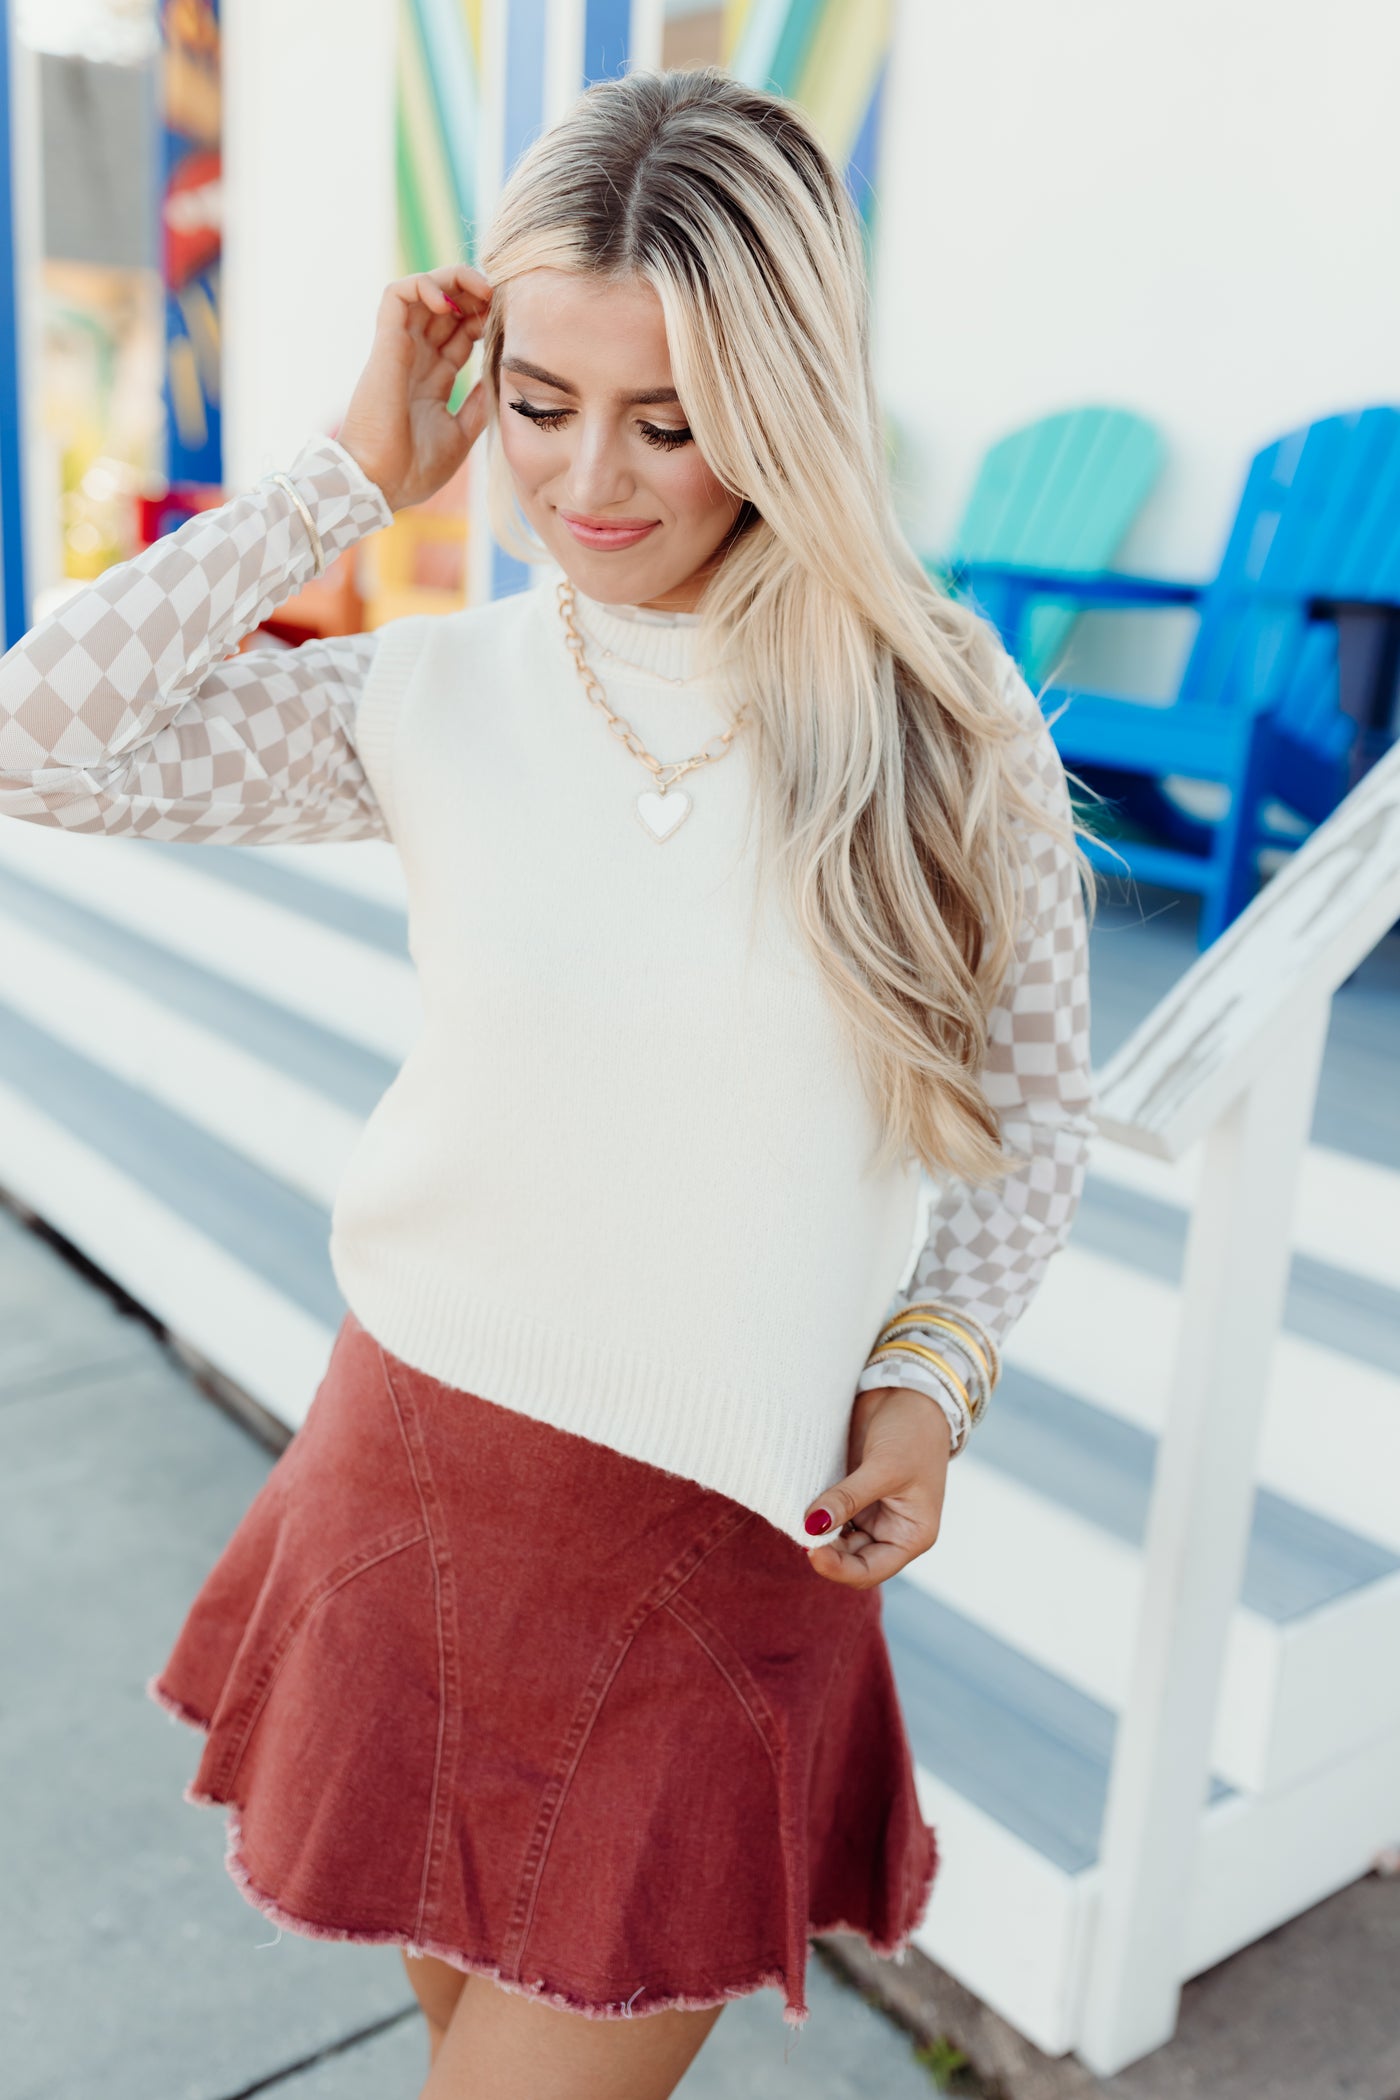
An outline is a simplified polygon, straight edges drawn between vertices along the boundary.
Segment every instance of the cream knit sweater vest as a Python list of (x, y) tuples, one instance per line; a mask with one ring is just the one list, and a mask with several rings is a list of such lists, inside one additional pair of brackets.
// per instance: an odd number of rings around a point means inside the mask
[[(365, 1127), (337, 1193), (329, 1252), (348, 1306), (389, 1350), (428, 1375), (718, 1490), (753, 1509), (805, 1546), (805, 1505), (846, 1471), (846, 1435), (856, 1384), (889, 1302), (913, 1259), (920, 1186), (916, 1165), (871, 1171), (878, 1130), (833, 1006), (782, 905), (755, 883), (745, 730), (722, 761), (687, 778), (694, 808), (664, 844), (647, 835), (634, 806), (649, 777), (589, 704), (565, 646), (551, 578), (545, 586), (453, 617), (398, 622), (383, 631), (356, 723), (356, 745), (403, 859), (424, 1020), (419, 1037)], [(580, 597), (579, 618), (591, 640), (641, 668), (588, 652), (611, 702), (663, 761), (697, 751), (728, 719), (711, 683), (672, 684), (695, 665), (696, 628), (637, 622)]]

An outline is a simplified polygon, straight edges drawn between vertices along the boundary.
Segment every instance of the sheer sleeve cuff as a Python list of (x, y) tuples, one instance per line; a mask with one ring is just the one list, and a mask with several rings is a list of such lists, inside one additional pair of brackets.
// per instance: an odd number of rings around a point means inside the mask
[[(312, 515), (327, 563), (370, 533), (389, 526), (394, 515), (379, 486), (370, 479), (338, 441), (325, 435), (308, 440), (286, 472)], [(270, 500), (285, 504), (289, 514), (296, 515), (296, 507), (280, 484), (267, 482)], [(297, 515), (297, 529), (305, 535), (305, 524)]]

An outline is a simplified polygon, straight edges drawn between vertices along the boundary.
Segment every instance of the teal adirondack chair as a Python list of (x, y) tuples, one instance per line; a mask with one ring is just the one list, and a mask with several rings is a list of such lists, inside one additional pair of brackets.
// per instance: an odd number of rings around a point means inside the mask
[[(1109, 566), (1160, 475), (1165, 450), (1153, 425), (1125, 410), (1089, 406), (1057, 413), (1008, 435), (986, 451), (946, 562), (926, 565), (956, 592), (970, 565), (1008, 564), (1092, 574)], [(1056, 670), (1079, 611), (1076, 607), (1047, 603), (1032, 608), (1023, 639), (1023, 670), (1034, 685)]]
[[(1023, 564), (969, 564), (963, 585), (1024, 665), (1029, 615), (1047, 599), (1077, 610), (1191, 605), (1200, 615), (1197, 634), (1174, 702), (1161, 707), (1116, 694), (1050, 688), (1041, 695), (1062, 759), (1145, 836), (1112, 831), (1112, 852), (1086, 845), (1097, 868), (1201, 894), (1197, 946), (1207, 948), (1251, 899), (1262, 843), (1297, 843), (1297, 834), (1275, 831), (1267, 811), (1276, 798), (1316, 823), (1338, 804), (1352, 779), (1360, 725), (1340, 704), (1336, 626), (1311, 615), (1327, 602), (1400, 606), (1400, 409), (1383, 406), (1326, 418), (1281, 437), (1253, 459), (1217, 577), (1203, 585), (1106, 572), (1095, 578)], [(1210, 782), (1226, 789), (1224, 812), (1213, 821), (1190, 815), (1164, 784), (1177, 780)]]

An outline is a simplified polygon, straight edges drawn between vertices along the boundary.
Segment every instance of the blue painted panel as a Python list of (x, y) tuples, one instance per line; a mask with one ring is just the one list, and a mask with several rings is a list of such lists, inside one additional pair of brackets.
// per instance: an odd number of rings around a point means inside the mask
[(543, 128), (544, 61), (547, 33), (547, 0), (511, 0), (506, 10), (506, 45), (502, 177), (506, 176), (515, 162)]
[[(502, 179), (508, 176), (513, 164), (542, 131), (544, 118), (544, 65), (548, 31), (548, 0), (511, 0), (506, 12), (506, 41)], [(513, 595), (530, 586), (531, 569), (494, 543), (491, 555), (491, 595), (494, 599)]]
[(877, 75), (869, 102), (845, 170), (845, 178), (853, 199), (867, 227), (872, 225), (878, 200), (877, 179), (882, 104), (888, 65), (882, 65)]
[(631, 0), (587, 0), (585, 16), (583, 76), (585, 85), (603, 79), (618, 77), (627, 71), (630, 57)]
[[(162, 272), (164, 280), (166, 360), (162, 391), (166, 423), (166, 472), (172, 482), (218, 487), (223, 479), (221, 350), (216, 343), (222, 329), (221, 141), (178, 131), (162, 97), (160, 151)], [(182, 64), (209, 75), (209, 92), (222, 92), (221, 0), (200, 0), (194, 9), (165, 5), (158, 9), (164, 48), (179, 51)], [(173, 383), (177, 362), (186, 375), (185, 386)]]
[(492, 597), (497, 599), (516, 594), (530, 587), (533, 573), (529, 565), (523, 563), (497, 544), (492, 548)]

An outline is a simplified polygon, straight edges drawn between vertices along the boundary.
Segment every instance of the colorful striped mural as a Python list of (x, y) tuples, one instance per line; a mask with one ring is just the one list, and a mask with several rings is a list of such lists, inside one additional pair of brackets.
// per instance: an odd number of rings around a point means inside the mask
[[(398, 191), (401, 267), (406, 271), (430, 267), (473, 250), (475, 236), (483, 0), (401, 0), (397, 133)], [(892, 0), (724, 0), (719, 54), (739, 78), (793, 97), (811, 113), (832, 153), (845, 168), (867, 225), (872, 218), (880, 94), (891, 32)], [(588, 0), (584, 12), (584, 78), (625, 71), (629, 37), (629, 0)], [(508, 39), (529, 42), (539, 70), (541, 36), (549, 11), (539, 0), (509, 0)], [(507, 83), (518, 69), (507, 64)]]
[(396, 145), (400, 259), (403, 272), (423, 270), (472, 253), (475, 237), (482, 0), (400, 0), (399, 74)]
[(844, 167), (867, 228), (873, 219), (875, 161), (881, 89), (892, 29), (892, 0), (727, 0), (724, 23), (724, 61), (742, 81), (783, 94), (800, 103), (813, 119), (833, 157)]
[[(406, 274), (477, 254), (478, 214), (489, 214), (496, 187), (540, 128), (559, 94), (558, 47), (550, 44), (551, 27), (568, 15), (579, 36), (572, 69), (579, 85), (626, 71), (635, 39), (646, 49), (639, 10), (648, 0), (583, 0), (574, 8), (558, 9), (548, 0), (401, 0), (396, 149), (400, 267)], [(873, 224), (875, 159), (881, 88), (891, 34), (892, 0), (722, 0), (713, 9), (673, 16), (697, 62), (703, 27), (714, 57), (751, 85), (770, 88), (803, 104), (847, 176), (870, 240)], [(529, 570), (491, 542), (478, 490), (473, 497), (472, 597), (507, 594), (527, 586)], [(499, 109), (490, 110), (493, 166), (482, 156), (485, 16), (492, 24)]]

